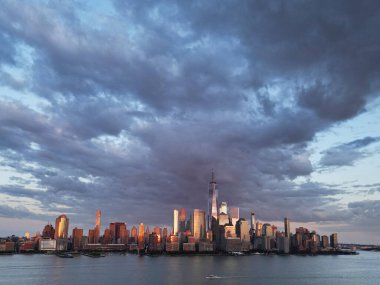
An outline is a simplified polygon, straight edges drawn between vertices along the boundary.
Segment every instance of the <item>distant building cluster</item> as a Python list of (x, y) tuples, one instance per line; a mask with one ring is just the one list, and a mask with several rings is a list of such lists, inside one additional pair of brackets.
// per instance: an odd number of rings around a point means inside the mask
[(322, 253), (336, 250), (338, 246), (338, 238), (336, 233), (321, 236), (315, 232), (302, 227), (296, 228), (292, 234), (289, 218), (284, 218), (284, 231), (280, 232), (275, 225), (256, 221), (254, 209), (251, 211), (249, 221), (241, 217), (238, 207), (228, 207), (227, 202), (219, 203), (217, 185), (213, 171), (208, 190), (208, 205), (207, 212), (201, 209), (194, 209), (190, 214), (188, 220), (185, 208), (173, 209), (173, 226), (170, 232), (167, 228), (155, 227), (152, 231), (142, 223), (129, 229), (125, 222), (111, 222), (101, 235), (101, 210), (96, 210), (95, 225), (85, 236), (83, 229), (75, 227), (69, 236), (69, 218), (64, 214), (56, 218), (55, 227), (50, 223), (45, 226), (41, 234), (37, 233), (33, 238), (27, 232), (24, 237), (11, 237), (0, 239), (0, 253), (12, 252), (59, 251), (132, 251), (152, 253), (203, 253), (224, 252), (229, 253), (252, 252), (274, 252), (286, 254), (291, 253)]

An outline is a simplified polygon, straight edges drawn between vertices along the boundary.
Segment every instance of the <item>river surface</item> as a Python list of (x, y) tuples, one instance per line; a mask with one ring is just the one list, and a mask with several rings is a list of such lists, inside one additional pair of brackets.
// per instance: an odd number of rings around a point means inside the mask
[[(131, 254), (124, 255), (112, 254), (102, 258), (95, 258), (80, 256), (70, 259), (60, 258), (53, 255), (22, 255), (0, 256), (0, 284), (39, 284), (43, 285), (78, 284), (88, 284), (92, 285), (103, 284), (211, 284), (285, 284), (380, 284), (380, 253), (360, 251), (360, 255), (336, 256), (263, 256), (259, 255), (243, 256), (175, 256), (141, 257)], [(211, 280), (204, 278), (212, 273), (223, 278)]]

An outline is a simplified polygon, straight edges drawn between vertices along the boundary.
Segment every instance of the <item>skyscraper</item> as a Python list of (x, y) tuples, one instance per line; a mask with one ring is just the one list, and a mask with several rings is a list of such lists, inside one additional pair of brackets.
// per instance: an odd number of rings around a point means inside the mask
[(178, 209), (174, 209), (173, 214), (173, 233), (174, 235), (178, 235), (178, 226), (179, 222), (178, 217)]
[(253, 237), (255, 230), (255, 216), (254, 209), (252, 209), (251, 212), (251, 234)]
[(54, 239), (55, 235), (55, 231), (52, 225), (51, 224), (47, 224), (44, 228), (42, 232), (42, 236), (43, 238), (47, 238)]
[(83, 233), (83, 229), (79, 229), (75, 227), (73, 230), (72, 236), (72, 240), (73, 248), (74, 250), (78, 250), (82, 249), (83, 244), (82, 243)]
[(285, 217), (284, 219), (284, 223), (285, 237), (288, 237), (286, 238), (290, 239), (290, 223), (288, 219), (288, 218)]
[(179, 231), (181, 232), (185, 232), (186, 228), (186, 212), (184, 208), (181, 208), (179, 218)]
[(205, 211), (198, 209), (194, 209), (193, 214), (193, 227), (192, 225), (193, 231), (193, 235), (196, 240), (198, 240), (202, 238), (205, 238), (206, 232), (206, 226)]
[(137, 232), (137, 228), (134, 226), (133, 225), (131, 232), (131, 237), (134, 238), (134, 241), (137, 242), (138, 236)]
[(101, 229), (101, 211), (98, 209), (96, 212), (96, 220), (94, 232), (94, 243), (98, 243), (100, 235)]
[(61, 216), (57, 217), (55, 227), (55, 236), (54, 236), (56, 240), (59, 239), (68, 239), (68, 232), (69, 224), (69, 220), (66, 215), (59, 215)]
[(144, 224), (142, 223), (141, 222), (139, 226), (138, 239), (138, 247), (139, 249), (143, 249), (145, 246), (145, 238), (144, 233), (145, 235), (144, 231), (145, 227), (144, 229)]
[(116, 244), (120, 243), (124, 243), (125, 239), (126, 239), (125, 234), (126, 236), (126, 227), (125, 223), (119, 222), (115, 222), (117, 223), (110, 223), (110, 230), (112, 241), (112, 243)]
[(219, 210), (219, 214), (225, 213), (223, 214), (228, 214), (228, 211), (227, 202), (221, 202)]
[(236, 226), (236, 224), (240, 217), (239, 216), (239, 208), (237, 207), (231, 207), (230, 210), (230, 214), (231, 224), (234, 226)]
[(334, 233), (330, 235), (330, 246), (333, 248), (337, 248), (338, 244), (338, 240), (337, 233)]
[(207, 227), (213, 231), (213, 239), (216, 240), (218, 232), (218, 212), (217, 201), (218, 197), (217, 184), (215, 180), (215, 176), (213, 170), (212, 173), (211, 180), (209, 183), (209, 195), (208, 200)]

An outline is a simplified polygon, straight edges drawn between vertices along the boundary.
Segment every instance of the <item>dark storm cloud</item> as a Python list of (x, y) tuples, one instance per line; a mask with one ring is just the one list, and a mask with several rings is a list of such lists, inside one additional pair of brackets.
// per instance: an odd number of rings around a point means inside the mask
[(380, 141), (380, 138), (376, 137), (364, 137), (366, 138), (356, 140), (354, 141), (337, 146), (324, 151), (323, 156), (320, 161), (323, 166), (345, 166), (352, 165), (355, 161), (364, 157), (368, 154), (362, 151), (363, 148), (369, 145)]
[[(53, 212), (59, 203), (83, 220), (92, 222), (95, 207), (100, 208), (111, 218), (156, 224), (170, 223), (171, 209), (175, 207), (205, 208), (210, 169), (216, 169), (221, 199), (246, 211), (255, 206), (263, 219), (279, 219), (286, 215), (296, 220), (313, 221), (345, 220), (348, 212), (335, 206), (342, 191), (337, 187), (310, 183), (298, 184), (293, 179), (310, 175), (313, 171), (307, 146), (317, 132), (321, 132), (333, 124), (365, 111), (366, 106), (379, 92), (380, 40), (376, 29), (380, 21), (378, 1), (334, 1), (302, 2), (256, 1), (237, 2), (115, 1), (115, 15), (89, 21), (82, 18), (92, 7), (59, 3), (37, 4), (5, 1), (0, 12), (0, 39), (1, 83), (17, 90), (27, 90), (49, 102), (37, 112), (25, 102), (0, 102), (0, 163), (32, 177), (31, 181), (46, 192), (29, 192), (24, 188), (3, 187), (0, 192), (16, 197), (29, 197), (40, 201), (43, 208)], [(368, 138), (339, 147), (334, 151), (351, 150), (344, 163), (351, 163), (360, 156), (355, 150), (375, 142)], [(17, 81), (5, 66), (23, 67), (16, 58), (25, 58), (26, 80)], [(24, 185), (29, 178), (13, 178), (13, 182)]]

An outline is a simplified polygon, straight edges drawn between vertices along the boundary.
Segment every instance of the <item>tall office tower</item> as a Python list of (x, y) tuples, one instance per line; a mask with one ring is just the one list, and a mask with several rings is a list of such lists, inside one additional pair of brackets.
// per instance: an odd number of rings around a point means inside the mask
[(88, 236), (88, 244), (93, 244), (95, 243), (94, 238), (94, 229), (89, 229)]
[(68, 239), (68, 232), (69, 224), (69, 220), (66, 215), (59, 215), (61, 216), (57, 217), (55, 225), (55, 234), (54, 238), (57, 240), (58, 239)]
[(219, 214), (225, 213), (223, 214), (228, 214), (228, 211), (227, 202), (221, 202), (219, 209)]
[(261, 233), (262, 225), (260, 222), (256, 222), (256, 237), (261, 237)]
[(215, 180), (215, 176), (213, 170), (211, 180), (209, 183), (209, 192), (208, 203), (207, 224), (207, 228), (212, 230), (213, 233), (213, 237), (214, 241), (217, 240), (218, 232), (218, 210), (217, 203), (218, 197), (217, 184)]
[(72, 240), (73, 248), (74, 250), (78, 250), (82, 249), (83, 245), (82, 243), (83, 233), (83, 229), (79, 229), (75, 227), (73, 230), (72, 235)]
[(234, 226), (236, 226), (236, 224), (240, 217), (239, 216), (239, 208), (237, 207), (231, 207), (230, 210), (230, 216), (231, 224)]
[(327, 248), (329, 245), (328, 236), (324, 235), (322, 236), (322, 240), (321, 244), (323, 248)]
[(270, 224), (266, 223), (264, 225), (263, 223), (262, 230), (262, 236), (271, 237), (273, 236), (272, 226)]
[(111, 234), (110, 229), (106, 228), (104, 232), (102, 243), (105, 244), (111, 244), (112, 242)]
[(195, 239), (197, 240), (205, 238), (206, 232), (206, 222), (205, 215), (206, 217), (205, 211), (198, 209), (194, 209), (193, 216), (193, 224), (192, 229), (193, 227), (193, 233), (192, 233)]
[(332, 248), (336, 248), (338, 245), (338, 240), (337, 233), (334, 233), (330, 235), (330, 245)]
[(174, 235), (178, 235), (178, 223), (179, 225), (178, 209), (174, 209), (173, 214), (173, 233)]
[[(116, 244), (121, 243), (121, 231), (123, 231), (125, 229), (126, 232), (126, 228), (125, 223), (119, 222), (115, 222), (117, 223), (110, 223), (110, 230), (112, 241), (112, 243)], [(124, 232), (123, 233), (124, 235)]]
[(139, 227), (138, 240), (138, 249), (141, 250), (145, 248), (145, 246), (144, 225), (143, 223), (140, 223)]
[(138, 236), (137, 232), (137, 228), (134, 226), (133, 225), (131, 232), (131, 237), (134, 238), (135, 242), (137, 242)]
[(167, 237), (168, 235), (168, 231), (166, 227), (164, 228), (163, 229), (163, 237)]
[(185, 232), (186, 228), (186, 212), (184, 208), (181, 208), (179, 218), (179, 231), (181, 232)]
[(250, 241), (249, 228), (249, 222), (243, 219), (239, 219), (239, 220), (236, 224), (236, 235), (243, 241), (249, 242)]
[(128, 240), (127, 228), (125, 223), (121, 223), (119, 227), (119, 239), (118, 243), (123, 244), (127, 244)]
[(284, 223), (285, 237), (289, 238), (290, 240), (290, 223), (288, 219), (288, 218), (285, 217), (284, 219)]
[(101, 211), (98, 209), (96, 212), (96, 221), (94, 231), (94, 239), (95, 243), (98, 243), (100, 237), (101, 225)]
[(42, 236), (43, 238), (47, 238), (54, 239), (55, 235), (55, 231), (53, 226), (51, 224), (47, 224), (44, 228), (42, 232)]
[(252, 209), (251, 212), (251, 235), (253, 236), (255, 232), (255, 216), (254, 209)]
[(144, 234), (145, 228), (143, 223), (140, 223), (139, 227), (138, 236), (140, 237), (144, 237)]
[(162, 235), (162, 231), (160, 227), (156, 226), (155, 228), (154, 226), (153, 232), (157, 234), (157, 235), (161, 237)]

